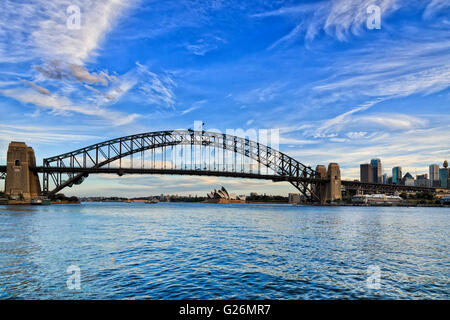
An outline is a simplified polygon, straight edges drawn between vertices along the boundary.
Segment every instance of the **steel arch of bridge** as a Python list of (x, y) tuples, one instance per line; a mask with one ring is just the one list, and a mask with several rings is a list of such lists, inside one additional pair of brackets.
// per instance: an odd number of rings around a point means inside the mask
[[(204, 131), (184, 130), (174, 130), (170, 131), (159, 131), (139, 134), (113, 139), (43, 160), (43, 193), (51, 196), (66, 187), (71, 187), (75, 184), (79, 184), (88, 176), (89, 172), (101, 172), (101, 168), (109, 165), (113, 162), (119, 160), (119, 168), (121, 168), (121, 159), (128, 156), (132, 158), (134, 154), (140, 153), (142, 170), (144, 165), (144, 152), (148, 150), (164, 149), (168, 147), (187, 146), (200, 146), (200, 150), (210, 148), (222, 150), (224, 167), (220, 170), (207, 171), (209, 175), (225, 176), (223, 172), (234, 172), (228, 170), (228, 162), (225, 166), (225, 152), (229, 152), (234, 155), (235, 163), (237, 153), (258, 163), (258, 174), (260, 174), (260, 165), (269, 168), (279, 176), (283, 176), (311, 202), (320, 201), (320, 182), (320, 175), (310, 167), (305, 165), (281, 152), (270, 147), (248, 139), (220, 133)], [(182, 174), (205, 175), (202, 169), (193, 171), (180, 168), (178, 172)], [(56, 186), (50, 191), (50, 181)], [(67, 179), (63, 180), (63, 174), (67, 174)], [(119, 171), (119, 175), (127, 170)], [(234, 170), (238, 170), (235, 164)]]

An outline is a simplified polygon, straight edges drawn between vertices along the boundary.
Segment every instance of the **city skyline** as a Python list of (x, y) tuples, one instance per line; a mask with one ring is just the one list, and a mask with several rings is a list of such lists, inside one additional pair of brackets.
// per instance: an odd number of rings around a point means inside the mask
[(412, 173), (408, 171), (403, 173), (402, 166), (396, 166), (392, 168), (390, 177), (386, 172), (388, 170), (384, 168), (380, 158), (370, 159), (370, 163), (366, 163), (360, 164), (360, 176), (359, 181), (366, 183), (377, 183), (403, 185), (411, 182), (414, 186), (425, 187), (437, 187), (448, 188), (448, 180), (450, 175), (449, 172), (447, 159), (442, 163), (442, 167), (438, 164), (433, 163), (428, 166), (428, 173), (414, 173), (415, 179)]
[[(448, 1), (377, 1), (381, 8), (381, 29), (368, 29), (366, 25), (366, 7), (362, 1), (260, 3), (180, 1), (176, 4), (133, 1), (93, 2), (79, 0), (61, 2), (52, 6), (41, 0), (32, 5), (5, 1), (6, 10), (0, 13), (0, 23), (3, 31), (0, 35), (0, 164), (4, 164), (9, 141), (24, 141), (35, 149), (38, 163), (44, 158), (108, 139), (136, 133), (167, 129), (190, 128), (195, 120), (206, 122), (206, 128), (280, 129), (280, 150), (308, 165), (340, 163), (343, 179), (359, 179), (359, 164), (380, 157), (385, 171), (397, 166), (414, 175), (428, 173), (430, 164), (440, 163), (449, 158), (450, 51), (449, 22), (444, 10), (449, 8)], [(143, 193), (203, 193), (209, 191), (212, 185), (226, 185), (237, 192), (255, 191), (276, 194), (295, 192), (291, 185), (233, 179), (198, 177), (192, 182), (190, 177), (144, 176), (92, 176), (82, 185), (63, 191), (69, 195), (95, 195), (96, 189), (107, 195), (139, 195)], [(81, 16), (80, 29), (67, 29), (68, 5), (78, 5)]]

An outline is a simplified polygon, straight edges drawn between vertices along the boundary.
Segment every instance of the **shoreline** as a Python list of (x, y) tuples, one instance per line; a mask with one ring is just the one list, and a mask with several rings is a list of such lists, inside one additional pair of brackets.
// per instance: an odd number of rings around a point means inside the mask
[[(412, 203), (394, 204), (353, 204), (349, 203), (333, 204), (334, 203), (326, 204), (307, 204), (299, 203), (277, 202), (257, 202), (259, 201), (251, 202), (212, 202), (200, 201), (196, 202), (184, 201), (172, 201), (170, 202), (159, 202), (154, 204), (163, 203), (190, 203), (217, 204), (256, 204), (279, 205), (303, 206), (326, 207), (442, 207), (446, 208), (450, 207), (450, 205), (438, 204), (416, 204)], [(125, 203), (129, 204), (130, 202), (122, 201), (80, 201), (76, 202), (62, 201), (51, 201), (49, 205), (78, 205), (84, 203)], [(20, 205), (31, 206), (41, 206), (46, 204), (33, 204), (29, 201), (10, 200), (6, 203), (0, 203), (0, 206), (16, 206)], [(143, 201), (132, 201), (131, 203), (143, 203)]]
[(6, 203), (0, 203), (0, 205), (9, 206), (16, 206), (20, 205), (33, 206), (39, 206), (52, 205), (71, 204), (81, 204), (81, 202), (80, 201), (76, 202), (63, 201), (59, 202), (51, 201), (50, 204), (34, 204), (29, 201), (11, 200), (10, 200)]

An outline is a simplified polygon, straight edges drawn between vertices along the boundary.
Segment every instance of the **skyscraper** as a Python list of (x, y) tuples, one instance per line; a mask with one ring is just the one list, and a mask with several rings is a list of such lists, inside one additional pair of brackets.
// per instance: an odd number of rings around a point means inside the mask
[(448, 162), (446, 159), (443, 164), (443, 168), (441, 168), (439, 169), (439, 173), (440, 187), (445, 188), (449, 188), (450, 190), (450, 170), (448, 167)]
[(392, 169), (392, 183), (395, 184), (401, 184), (402, 178), (402, 167), (398, 166)]
[(372, 174), (373, 178), (373, 182), (378, 183), (382, 183), (382, 170), (381, 159), (377, 158), (371, 160)]
[(450, 178), (449, 173), (450, 169), (446, 168), (443, 168), (439, 169), (440, 187), (445, 188), (449, 188), (448, 182)]
[(373, 179), (372, 168), (370, 164), (361, 164), (360, 167), (360, 181), (363, 182), (368, 183), (372, 183), (373, 181)]
[(436, 187), (437, 187), (440, 185), (439, 178), (439, 165), (437, 164), (433, 164), (429, 166), (429, 177), (431, 185), (431, 186)]

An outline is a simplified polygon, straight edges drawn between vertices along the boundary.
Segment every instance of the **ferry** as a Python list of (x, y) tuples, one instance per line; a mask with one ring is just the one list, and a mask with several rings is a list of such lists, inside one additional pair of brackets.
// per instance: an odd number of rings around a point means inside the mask
[(45, 198), (33, 198), (30, 203), (33, 205), (50, 205), (51, 203), (51, 201), (49, 199)]
[(352, 203), (356, 205), (390, 205), (399, 204), (403, 202), (402, 198), (396, 195), (374, 194), (370, 195), (356, 195), (352, 197)]

